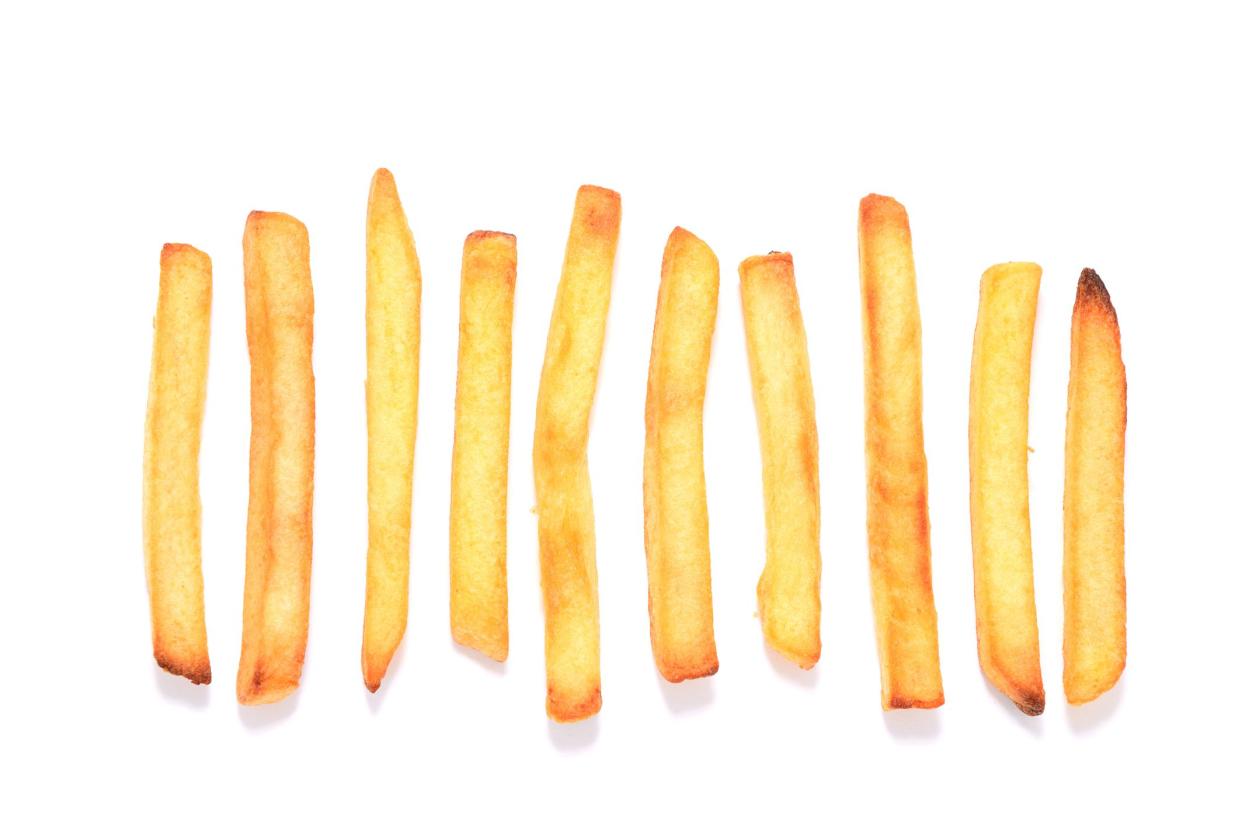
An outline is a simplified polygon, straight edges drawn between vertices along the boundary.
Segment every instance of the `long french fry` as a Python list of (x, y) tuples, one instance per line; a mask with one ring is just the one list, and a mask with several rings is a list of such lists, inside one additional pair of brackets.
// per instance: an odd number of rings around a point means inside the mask
[(210, 257), (189, 245), (167, 244), (162, 248), (144, 452), (144, 547), (151, 614), (154, 657), (162, 668), (200, 685), (211, 681), (204, 613), (203, 580), (201, 566), (201, 510), (198, 485), (198, 462), (206, 386), (212, 298), (212, 273)]
[(305, 226), (290, 215), (258, 211), (250, 213), (243, 238), (247, 332), (251, 363), (251, 408), (250, 499), (248, 515), (242, 646), (237, 682), (238, 701), (244, 704), (272, 703), (290, 694), (299, 683), (307, 638), (311, 566), (314, 453), (314, 381), (311, 359), (314, 309), (309, 263), (309, 241)]
[(533, 457), (545, 622), (545, 644), (547, 679), (547, 714), (558, 722), (578, 721), (597, 713), (601, 707), (598, 594), (593, 511), (587, 457), (590, 418), (603, 343), (621, 214), (620, 197), (615, 191), (585, 185), (578, 190), (562, 272), (551, 320), (537, 403)]
[(981, 666), (987, 678), (1029, 716), (1043, 712), (1045, 697), (1041, 673), (1035, 608), (1028, 497), (1027, 459), (1028, 407), (1031, 351), (1041, 268), (1033, 263), (1009, 263), (991, 267), (982, 276), (971, 372), (969, 440), (971, 491), (971, 515), (978, 649)]
[(368, 533), (367, 574), (361, 663), (365, 686), (375, 693), (404, 634), (407, 620), (412, 481), (417, 415), (419, 367), (421, 274), (414, 243), (391, 172), (381, 168), (373, 176), (368, 202), (366, 291), (368, 466)]
[(450, 512), (450, 620), (453, 639), (500, 662), (508, 656), (508, 632), (506, 542), (512, 327), (516, 265), (516, 239), (510, 234), (481, 231), (472, 233), (465, 241), (461, 279), (458, 368)]
[(646, 402), (646, 443), (644, 457), (645, 540), (648, 568), (651, 641), (658, 671), (671, 682), (711, 675), (719, 669), (714, 635), (706, 494), (703, 461), (702, 414), (717, 306), (719, 271), (717, 258), (706, 244), (685, 229), (674, 228), (665, 247), (653, 337)]
[(938, 628), (932, 588), (926, 465), (922, 420), (921, 326), (909, 222), (903, 205), (891, 198), (871, 194), (860, 202), (859, 240), (865, 382), (868, 528), (872, 594), (881, 676), (882, 708), (936, 708), (944, 703), (938, 651)]
[(766, 530), (766, 561), (758, 586), (758, 608), (764, 636), (773, 649), (806, 670), (813, 667), (820, 657), (820, 581), (818, 440), (806, 342), (791, 256), (783, 252), (745, 259), (739, 267), (743, 314), (762, 458)]
[(1068, 703), (1087, 703), (1111, 688), (1120, 677), (1126, 662), (1126, 594), (1124, 560), (1123, 486), (1127, 391), (1117, 318), (1107, 289), (1094, 270), (1084, 268), (1079, 281), (1072, 322), (1066, 437), (1064, 512), (1064, 665), (1063, 684)]

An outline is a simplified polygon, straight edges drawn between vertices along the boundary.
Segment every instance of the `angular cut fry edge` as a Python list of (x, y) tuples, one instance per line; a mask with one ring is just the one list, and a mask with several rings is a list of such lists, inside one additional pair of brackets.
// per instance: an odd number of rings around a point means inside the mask
[(645, 541), (649, 581), (649, 614), (652, 648), (658, 670), (665, 679), (673, 683), (715, 674), (719, 667), (714, 636), (707, 505), (703, 460), (703, 408), (717, 305), (719, 266), (715, 255), (703, 241), (679, 226), (670, 234), (664, 252), (651, 351), (645, 416), (644, 487)]
[(160, 668), (200, 685), (212, 682), (205, 621), (201, 549), (201, 511), (198, 462), (206, 388), (212, 300), (212, 269), (210, 257), (189, 244), (166, 244), (161, 251), (159, 293), (155, 321), (144, 452), (143, 520), (145, 561), (150, 605), (153, 654)]
[(1096, 272), (1088, 268), (1080, 275), (1071, 326), (1071, 360), (1067, 408), (1065, 471), (1063, 589), (1064, 603), (1063, 686), (1069, 704), (1088, 703), (1113, 687), (1121, 676), (1126, 663), (1126, 588), (1124, 558), (1124, 464), (1127, 388), (1117, 317), (1107, 290)]
[(742, 308), (763, 468), (766, 538), (766, 560), (757, 589), (759, 615), (765, 639), (773, 649), (805, 670), (814, 667), (820, 656), (820, 511), (817, 431), (806, 341), (791, 255), (777, 252), (744, 260), (739, 267)]
[(594, 522), (587, 457), (590, 416), (602, 351), (621, 214), (620, 196), (615, 191), (585, 185), (578, 190), (562, 272), (550, 323), (537, 403), (533, 459), (539, 534), (541, 579), (545, 616), (545, 648), (547, 675), (547, 715), (556, 722), (574, 722), (598, 713), (602, 704), (600, 681), (598, 584), (596, 571)]
[(243, 239), (247, 336), (251, 362), (251, 406), (250, 499), (248, 512), (242, 646), (237, 681), (237, 698), (242, 705), (271, 703), (283, 699), (298, 687), (307, 643), (311, 567), (315, 416), (312, 350), (314, 304), (309, 265), (309, 241), (304, 224), (287, 214), (255, 211), (248, 218)]
[(895, 199), (872, 194), (862, 199), (859, 210), (859, 243), (865, 390), (868, 535), (873, 607), (881, 674), (882, 709), (935, 708), (944, 704), (938, 647), (938, 626), (932, 586), (926, 462), (922, 418), (921, 325), (910, 229), (905, 208)]
[(969, 433), (972, 546), (979, 662), (986, 677), (1026, 715), (1042, 714), (1045, 698), (1040, 664), (1031, 549), (1027, 465), (1030, 362), (1041, 268), (1034, 263), (1008, 263), (990, 267), (981, 278), (979, 308), (972, 354)]
[(421, 272), (414, 243), (392, 174), (382, 167), (373, 174), (367, 206), (366, 291), (368, 478), (368, 550), (361, 661), (364, 684), (372, 692), (376, 692), (404, 635), (407, 619), (413, 468), (417, 423), (420, 345)]
[(460, 299), (458, 363), (450, 506), (450, 621), (453, 640), (500, 662), (507, 660), (509, 645), (506, 548), (512, 328), (516, 266), (516, 237), (500, 232), (476, 231), (467, 237), (463, 250)]

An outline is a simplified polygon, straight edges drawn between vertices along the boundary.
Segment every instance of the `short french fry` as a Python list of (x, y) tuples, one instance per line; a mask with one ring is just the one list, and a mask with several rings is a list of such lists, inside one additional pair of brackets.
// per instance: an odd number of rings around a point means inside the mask
[(865, 384), (868, 529), (872, 594), (881, 676), (881, 700), (883, 709), (939, 707), (945, 703), (939, 663), (937, 618), (932, 589), (926, 464), (922, 419), (921, 325), (910, 231), (905, 207), (891, 198), (871, 194), (860, 202), (859, 239)]
[(773, 649), (806, 670), (812, 668), (820, 657), (820, 514), (817, 431), (805, 333), (797, 295), (792, 257), (785, 252), (746, 258), (739, 267), (743, 315), (762, 459), (766, 531), (766, 561), (758, 586), (758, 610), (765, 638)]
[(585, 185), (578, 190), (562, 272), (551, 319), (537, 402), (533, 457), (545, 622), (545, 646), (547, 677), (547, 714), (558, 723), (582, 720), (598, 712), (601, 707), (598, 590), (596, 569), (594, 522), (587, 457), (590, 415), (601, 357), (621, 215), (620, 197), (615, 191)]
[(702, 414), (717, 306), (719, 268), (716, 256), (705, 243), (685, 229), (674, 228), (664, 249), (647, 388), (644, 475), (645, 540), (649, 582), (649, 613), (652, 645), (658, 671), (671, 683), (713, 674), (719, 669), (714, 636), (706, 492), (704, 472)]
[(982, 276), (971, 372), (969, 427), (970, 496), (978, 650), (982, 670), (988, 679), (1027, 715), (1042, 714), (1045, 698), (1040, 665), (1032, 567), (1027, 468), (1028, 404), (1032, 342), (1041, 269), (1032, 263), (1009, 263), (991, 267)]
[(367, 208), (366, 322), (367, 354), (366, 400), (368, 435), (368, 533), (367, 574), (361, 663), (365, 686), (372, 692), (377, 691), (404, 633), (407, 620), (412, 481), (417, 415), (419, 370), (421, 275), (414, 243), (391, 172), (380, 168), (373, 176)]
[(508, 656), (508, 633), (506, 541), (512, 328), (516, 266), (516, 239), (510, 234), (482, 231), (472, 233), (465, 241), (461, 278), (458, 367), (450, 512), (450, 620), (453, 639), (500, 662)]
[(205, 622), (200, 533), (201, 515), (198, 481), (198, 463), (205, 398), (212, 297), (212, 270), (209, 256), (189, 245), (167, 244), (162, 249), (144, 453), (144, 545), (155, 661), (164, 669), (198, 684), (211, 683)]
[(247, 336), (251, 365), (251, 406), (250, 499), (248, 515), (242, 646), (237, 682), (238, 701), (245, 705), (280, 701), (298, 687), (307, 640), (311, 567), (315, 416), (312, 347), (314, 306), (309, 263), (309, 241), (305, 226), (288, 214), (252, 211), (243, 237)]
[(1064, 510), (1064, 662), (1063, 685), (1069, 704), (1087, 703), (1111, 688), (1120, 677), (1126, 662), (1126, 595), (1124, 557), (1123, 487), (1127, 389), (1116, 315), (1107, 290), (1095, 271), (1086, 268), (1080, 277), (1072, 321), (1066, 440)]

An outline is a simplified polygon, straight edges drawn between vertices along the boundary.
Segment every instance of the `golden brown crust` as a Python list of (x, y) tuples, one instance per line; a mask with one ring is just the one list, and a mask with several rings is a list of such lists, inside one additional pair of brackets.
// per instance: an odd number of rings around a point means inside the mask
[(453, 639), (501, 662), (508, 656), (506, 540), (512, 327), (516, 263), (516, 239), (508, 233), (476, 231), (466, 239), (462, 262), (457, 385), (450, 507), (450, 620)]
[(1031, 351), (1041, 268), (1033, 263), (1010, 263), (990, 267), (982, 277), (972, 360), (970, 394), (970, 431), (971, 516), (978, 646), (981, 667), (989, 680), (1029, 716), (1043, 712), (1044, 699), (1035, 608), (1028, 500), (1027, 459), (1028, 405)]
[(645, 414), (644, 491), (645, 544), (649, 579), (649, 611), (652, 648), (658, 670), (670, 683), (715, 674), (719, 667), (714, 637), (706, 493), (703, 463), (702, 413), (717, 305), (719, 270), (717, 258), (706, 244), (685, 229), (674, 228), (665, 247), (653, 335)]
[(1079, 281), (1071, 328), (1071, 358), (1067, 409), (1064, 514), (1064, 594), (1063, 687), (1070, 704), (1087, 703), (1111, 688), (1120, 677), (1126, 662), (1126, 591), (1124, 561), (1124, 457), (1127, 410), (1126, 379), (1117, 320), (1107, 289), (1094, 270), (1084, 269)]
[(859, 241), (865, 380), (868, 529), (873, 606), (880, 662), (882, 708), (936, 708), (944, 703), (938, 652), (937, 619), (932, 589), (926, 465), (922, 419), (921, 327), (910, 233), (906, 210), (897, 200), (872, 194), (860, 201)]
[(805, 335), (790, 254), (777, 253), (745, 259), (739, 267), (742, 306), (763, 466), (766, 533), (766, 561), (757, 589), (759, 614), (765, 637), (773, 649), (806, 670), (814, 666), (820, 655), (820, 585), (818, 441)]
[(201, 558), (201, 508), (198, 486), (198, 462), (206, 387), (212, 292), (211, 259), (190, 245), (166, 244), (161, 251), (159, 293), (154, 328), (154, 339), (145, 438), (143, 500), (144, 548), (151, 614), (153, 653), (160, 668), (198, 684), (210, 684), (211, 676), (206, 633)]
[(314, 444), (314, 381), (311, 358), (314, 307), (309, 264), (309, 243), (305, 226), (288, 214), (251, 212), (243, 238), (247, 334), (251, 363), (251, 408), (250, 499), (248, 515), (242, 649), (237, 680), (238, 702), (248, 705), (279, 701), (298, 687), (305, 652), (308, 626), (311, 559)]
[(578, 721), (598, 712), (601, 704), (599, 653), (599, 623), (594, 524), (587, 456), (590, 417), (603, 343), (620, 219), (620, 197), (615, 191), (584, 185), (578, 192), (550, 326), (537, 403), (533, 459), (539, 532), (541, 576), (545, 616), (545, 647), (548, 685), (547, 712), (552, 719), (561, 722)]
[(405, 632), (407, 618), (412, 484), (418, 401), (420, 338), (421, 272), (414, 243), (393, 177), (387, 169), (380, 168), (373, 176), (368, 200), (366, 289), (368, 472), (368, 536), (367, 575), (361, 662), (365, 686), (375, 693)]

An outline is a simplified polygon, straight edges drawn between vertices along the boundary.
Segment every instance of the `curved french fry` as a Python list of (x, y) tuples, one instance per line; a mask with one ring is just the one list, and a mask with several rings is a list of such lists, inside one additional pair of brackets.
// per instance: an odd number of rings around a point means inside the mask
[(1033, 263), (1009, 263), (991, 267), (982, 276), (971, 372), (969, 433), (971, 513), (978, 652), (985, 676), (1027, 715), (1042, 714), (1045, 698), (1040, 665), (1032, 567), (1027, 468), (1028, 404), (1032, 342), (1041, 269)]

